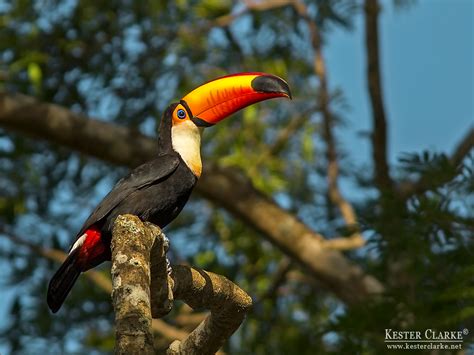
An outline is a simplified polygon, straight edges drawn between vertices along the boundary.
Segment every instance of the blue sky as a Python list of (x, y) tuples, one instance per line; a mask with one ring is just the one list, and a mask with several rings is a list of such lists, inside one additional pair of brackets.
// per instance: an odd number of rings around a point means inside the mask
[[(391, 162), (396, 162), (401, 152), (417, 152), (427, 149), (450, 153), (468, 128), (474, 126), (474, 69), (474, 0), (419, 0), (407, 8), (394, 8), (393, 1), (382, 1), (383, 7), (380, 24), (380, 32), (383, 85), (386, 111), (389, 123), (389, 157)], [(341, 87), (352, 109), (346, 116), (350, 125), (339, 132), (338, 138), (351, 148), (351, 156), (358, 162), (368, 163), (370, 155), (368, 140), (360, 137), (357, 132), (370, 130), (372, 122), (365, 77), (365, 55), (363, 19), (359, 16), (352, 32), (337, 30), (331, 34), (325, 54), (332, 88)]]

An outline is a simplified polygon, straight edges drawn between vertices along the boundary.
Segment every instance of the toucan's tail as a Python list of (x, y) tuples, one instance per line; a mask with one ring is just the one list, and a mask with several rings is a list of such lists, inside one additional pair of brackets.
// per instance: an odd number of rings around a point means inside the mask
[(47, 295), (47, 303), (52, 312), (55, 313), (59, 310), (74, 284), (81, 272), (80, 268), (76, 261), (77, 261), (78, 252), (80, 248), (76, 248), (66, 259), (52, 278), (49, 284)]

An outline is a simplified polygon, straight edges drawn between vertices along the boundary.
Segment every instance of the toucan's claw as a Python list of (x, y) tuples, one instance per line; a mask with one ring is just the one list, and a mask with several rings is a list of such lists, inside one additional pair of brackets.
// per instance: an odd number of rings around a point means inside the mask
[(170, 241), (164, 233), (162, 233), (163, 245), (163, 249), (165, 254), (167, 253), (170, 247)]
[(166, 255), (166, 260), (167, 272), (168, 276), (170, 276), (171, 278), (172, 274), (172, 270), (173, 272), (172, 267), (169, 259)]
[(165, 255), (167, 272), (168, 276), (171, 276), (172, 274), (172, 269), (170, 261), (167, 255), (166, 255), (169, 250), (170, 246), (170, 241), (164, 233), (162, 233), (163, 246), (163, 250)]

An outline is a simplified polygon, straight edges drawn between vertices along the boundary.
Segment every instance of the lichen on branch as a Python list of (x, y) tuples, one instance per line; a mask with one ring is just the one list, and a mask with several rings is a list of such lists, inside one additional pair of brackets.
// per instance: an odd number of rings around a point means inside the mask
[(117, 218), (114, 225), (111, 245), (112, 255), (112, 267), (111, 271), (113, 288), (112, 296), (115, 313), (116, 341), (115, 354), (154, 354), (151, 322), (150, 291), (150, 253), (155, 237), (151, 229), (145, 227), (138, 217), (130, 215), (124, 215)]

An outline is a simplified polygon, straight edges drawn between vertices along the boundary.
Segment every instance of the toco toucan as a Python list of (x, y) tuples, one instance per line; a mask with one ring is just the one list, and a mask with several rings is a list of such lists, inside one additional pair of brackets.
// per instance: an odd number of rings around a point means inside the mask
[(208, 82), (193, 90), (178, 102), (170, 105), (163, 114), (158, 133), (158, 157), (136, 168), (127, 176), (119, 181), (95, 209), (83, 225), (69, 251), (69, 255), (50, 281), (47, 296), (47, 302), (53, 313), (58, 311), (81, 272), (88, 270), (111, 258), (110, 242), (113, 225), (116, 217), (122, 214), (132, 214), (137, 216), (143, 221), (149, 221), (163, 228), (178, 215), (186, 203), (192, 190), (201, 174), (202, 167), (200, 152), (201, 136), (203, 128), (211, 126), (244, 107), (263, 100), (279, 97), (291, 98), (289, 87), (284, 80), (276, 76), (263, 73), (240, 73), (222, 77)]

